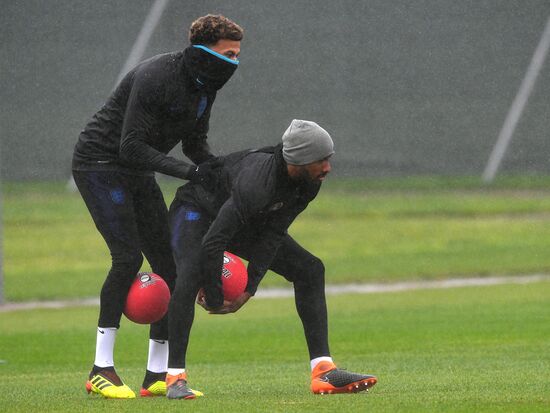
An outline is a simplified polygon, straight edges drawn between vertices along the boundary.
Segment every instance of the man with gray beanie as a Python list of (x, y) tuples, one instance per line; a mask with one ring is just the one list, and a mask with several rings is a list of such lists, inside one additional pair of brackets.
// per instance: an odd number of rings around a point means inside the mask
[[(192, 399), (199, 393), (187, 386), (186, 354), (190, 331), (193, 322), (195, 301), (212, 314), (224, 314), (236, 312), (254, 295), (268, 268), (294, 284), (296, 307), (303, 326), (311, 363), (311, 391), (318, 394), (345, 393), (367, 390), (377, 382), (376, 377), (348, 372), (337, 368), (330, 355), (328, 341), (327, 313), (324, 286), (324, 266), (321, 260), (304, 249), (286, 232), (294, 220), (316, 196), (323, 181), (331, 169), (329, 158), (334, 154), (333, 142), (327, 131), (314, 122), (302, 120), (293, 120), (277, 146), (237, 152), (224, 157), (224, 167), (220, 169), (218, 186), (213, 190), (191, 182), (179, 188), (170, 209), (172, 236), (172, 247), (177, 269), (176, 285), (169, 305), (169, 354), (167, 384), (167, 397), (173, 399)], [(225, 250), (248, 260), (248, 283), (245, 291), (233, 301), (224, 301), (221, 278)]]

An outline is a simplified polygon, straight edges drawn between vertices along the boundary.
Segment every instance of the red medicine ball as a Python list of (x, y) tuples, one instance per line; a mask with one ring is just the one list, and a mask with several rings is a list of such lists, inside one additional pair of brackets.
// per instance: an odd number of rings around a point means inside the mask
[(150, 324), (160, 320), (167, 312), (170, 299), (170, 292), (166, 283), (159, 275), (152, 273), (138, 273), (131, 286), (128, 293), (124, 310), (125, 316), (130, 320), (139, 324)]
[(248, 276), (246, 266), (238, 256), (228, 252), (224, 252), (224, 263), (221, 276), (224, 296), (224, 299), (228, 301), (233, 301), (244, 292), (248, 281)]

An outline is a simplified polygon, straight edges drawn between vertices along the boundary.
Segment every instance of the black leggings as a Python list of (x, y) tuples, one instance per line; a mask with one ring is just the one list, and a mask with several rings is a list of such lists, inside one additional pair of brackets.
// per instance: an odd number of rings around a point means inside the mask
[[(169, 368), (185, 368), (186, 353), (188, 345), (190, 332), (194, 317), (195, 301), (198, 291), (204, 283), (200, 260), (201, 241), (212, 221), (197, 208), (190, 205), (182, 205), (170, 211), (172, 234), (172, 248), (176, 263), (177, 273), (176, 285), (170, 302), (169, 313)], [(281, 275), (294, 284), (296, 308), (302, 322), (309, 353), (311, 359), (322, 356), (329, 356), (327, 313), (324, 286), (324, 267), (321, 261), (299, 245), (287, 234), (270, 267), (271, 270)], [(250, 247), (254, 241), (253, 237), (247, 239), (246, 234), (241, 233), (228, 247), (229, 251), (247, 260)]]
[[(112, 259), (112, 266), (103, 285), (100, 296), (100, 310), (98, 326), (119, 328), (120, 321), (128, 290), (143, 262), (143, 254), (147, 258), (153, 272), (164, 278), (172, 291), (175, 280), (175, 266), (170, 246), (167, 209), (160, 189), (153, 176), (143, 176), (131, 175), (113, 171), (73, 171), (75, 182), (98, 229), (109, 248)], [(167, 316), (158, 322), (151, 325), (150, 339), (168, 339)]]

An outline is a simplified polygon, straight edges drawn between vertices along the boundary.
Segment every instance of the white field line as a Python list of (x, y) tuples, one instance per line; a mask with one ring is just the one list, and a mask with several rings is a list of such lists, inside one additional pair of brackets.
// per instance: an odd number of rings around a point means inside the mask
[[(326, 286), (326, 292), (328, 295), (351, 294), (365, 294), (384, 293), (428, 289), (444, 289), (462, 287), (484, 286), (504, 284), (524, 284), (545, 281), (550, 281), (550, 275), (542, 274), (535, 275), (513, 276), (498, 276), (474, 278), (461, 278), (441, 280), (423, 281), (415, 281), (395, 283), (379, 284), (354, 284), (330, 285)], [(295, 294), (292, 289), (274, 288), (271, 289), (259, 290), (256, 297), (261, 298), (268, 298), (291, 297)]]
[[(550, 274), (535, 274), (533, 275), (509, 276), (496, 276), (472, 278), (460, 278), (430, 281), (417, 281), (382, 284), (360, 284), (326, 285), (326, 295), (355, 294), (368, 294), (385, 293), (429, 289), (441, 289), (509, 284), (523, 284), (550, 281)], [(80, 306), (99, 306), (99, 298), (85, 298), (87, 299), (50, 301), (39, 301), (16, 303), (6, 303), (0, 306), (0, 313), (14, 311), (38, 309), (55, 309)], [(257, 292), (255, 298), (261, 299), (293, 297), (294, 293), (293, 288), (266, 288)]]

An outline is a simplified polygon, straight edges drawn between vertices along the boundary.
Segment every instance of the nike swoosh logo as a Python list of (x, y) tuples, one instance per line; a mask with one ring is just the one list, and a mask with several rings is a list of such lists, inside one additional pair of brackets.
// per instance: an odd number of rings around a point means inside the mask
[(105, 330), (102, 330), (98, 328), (98, 332), (102, 334), (106, 333), (103, 331)]
[(161, 344), (165, 344), (167, 342), (164, 340), (155, 340), (153, 339), (154, 342)]

